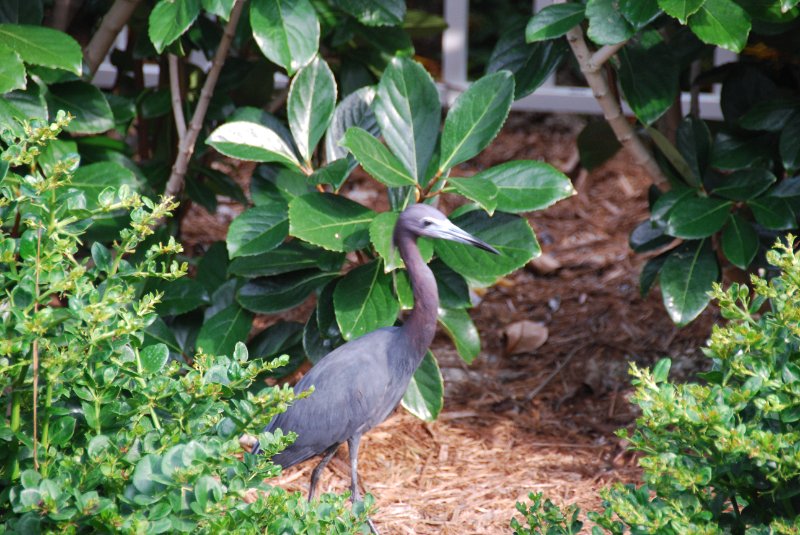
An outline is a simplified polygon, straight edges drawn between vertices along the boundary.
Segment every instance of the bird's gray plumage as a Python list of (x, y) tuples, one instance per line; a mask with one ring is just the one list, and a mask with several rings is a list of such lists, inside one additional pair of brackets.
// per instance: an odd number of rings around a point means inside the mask
[[(495, 249), (455, 226), (438, 209), (422, 204), (416, 204), (407, 208), (399, 217), (393, 233), (393, 240), (406, 266), (414, 293), (414, 307), (402, 326), (378, 329), (339, 347), (321, 359), (295, 386), (295, 392), (302, 392), (314, 385), (314, 392), (308, 397), (295, 401), (286, 412), (276, 416), (265, 429), (271, 432), (277, 429), (298, 434), (296, 441), (285, 450), (273, 457), (274, 462), (286, 468), (323, 453), (323, 458), (312, 474), (309, 495), (311, 500), (320, 473), (341, 443), (347, 441), (350, 449), (352, 488), (352, 500), (360, 500), (357, 482), (357, 456), (360, 437), (387, 418), (401, 400), (415, 371), (429, 347), (436, 330), (438, 306), (438, 292), (434, 276), (421, 256), (415, 240), (421, 236), (459, 241), (498, 254)], [(252, 451), (259, 452), (257, 442)]]

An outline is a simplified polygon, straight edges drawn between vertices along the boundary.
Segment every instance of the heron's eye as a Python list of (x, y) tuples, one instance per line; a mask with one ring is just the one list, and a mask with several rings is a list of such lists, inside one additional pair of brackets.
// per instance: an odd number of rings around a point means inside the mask
[(424, 219), (423, 221), (423, 225), (426, 227), (427, 227), (433, 224), (433, 221), (432, 221), (428, 219)]

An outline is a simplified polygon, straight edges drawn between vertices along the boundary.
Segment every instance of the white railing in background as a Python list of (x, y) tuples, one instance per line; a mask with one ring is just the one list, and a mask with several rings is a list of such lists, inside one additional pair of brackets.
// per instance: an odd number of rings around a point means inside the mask
[[(447, 26), (442, 37), (442, 80), (440, 88), (443, 104), (449, 105), (470, 85), (467, 76), (468, 44), (469, 0), (444, 0), (444, 16)], [(512, 109), (523, 111), (559, 112), (586, 114), (602, 114), (601, 110), (589, 87), (557, 86), (554, 75), (532, 94), (515, 102)], [(706, 119), (718, 120), (722, 118), (720, 106), (720, 84), (715, 84), (710, 93), (699, 93), (700, 116)], [(93, 82), (100, 87), (113, 87), (117, 73), (107, 56), (99, 68)], [(158, 64), (144, 64), (144, 87), (154, 87), (158, 84), (159, 68)], [(714, 64), (718, 65), (735, 60), (736, 54), (717, 47), (714, 54)], [(210, 67), (210, 63), (199, 51), (193, 51), (189, 60), (205, 71)], [(126, 47), (128, 33), (125, 27), (115, 41), (115, 47), (121, 49)], [(533, 11), (551, 4), (553, 0), (533, 0)], [(286, 75), (276, 73), (276, 87), (284, 87), (288, 82)], [(690, 94), (685, 92), (681, 96), (684, 111), (689, 109)], [(632, 115), (630, 108), (623, 102), (624, 113)]]

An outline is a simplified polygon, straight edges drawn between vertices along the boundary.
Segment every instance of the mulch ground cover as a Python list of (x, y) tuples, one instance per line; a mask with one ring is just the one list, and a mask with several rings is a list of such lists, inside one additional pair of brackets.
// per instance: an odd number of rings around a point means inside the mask
[[(689, 326), (679, 330), (670, 322), (657, 290), (642, 298), (638, 288), (639, 271), (647, 257), (633, 253), (627, 245), (629, 232), (647, 216), (647, 189), (652, 181), (623, 152), (589, 174), (577, 167), (576, 137), (585, 121), (580, 117), (513, 113), (496, 141), (477, 158), (459, 167), (453, 176), (469, 176), (486, 167), (514, 159), (541, 159), (571, 173), (578, 194), (548, 209), (528, 216), (543, 249), (543, 256), (478, 296), (480, 303), (470, 311), (482, 338), (482, 354), (469, 366), (460, 359), (448, 338), (440, 333), (432, 344), (446, 382), (444, 408), (437, 422), (424, 423), (400, 409), (362, 440), (359, 470), (364, 489), (374, 495), (378, 508), (373, 520), (383, 534), (507, 534), (515, 502), (539, 490), (559, 504), (577, 504), (583, 509), (600, 507), (597, 490), (613, 482), (636, 482), (639, 472), (636, 461), (613, 432), (633, 424), (637, 414), (627, 401), (631, 391), (627, 371), (630, 361), (649, 366), (663, 356), (673, 357), (673, 372), (685, 378), (705, 365), (700, 349), (718, 315), (712, 306)], [(224, 238), (228, 223), (242, 208), (222, 201), (214, 216), (195, 206), (184, 216), (182, 236), (189, 252), (200, 253), (209, 242)], [(535, 351), (509, 355), (506, 328), (522, 320), (538, 323), (548, 334), (547, 341)], [(351, 178), (344, 194), (379, 211), (387, 209), (383, 192), (363, 174)], [(343, 446), (323, 474), (320, 491), (343, 492), (349, 485), (347, 454)], [(314, 461), (286, 470), (276, 484), (305, 493)], [(219, 166), (245, 183), (253, 166), (221, 159)], [(303, 320), (313, 306), (312, 300), (282, 318)], [(259, 317), (255, 328), (262, 329), (279, 317)], [(440, 205), (447, 212), (459, 201), (444, 196)]]

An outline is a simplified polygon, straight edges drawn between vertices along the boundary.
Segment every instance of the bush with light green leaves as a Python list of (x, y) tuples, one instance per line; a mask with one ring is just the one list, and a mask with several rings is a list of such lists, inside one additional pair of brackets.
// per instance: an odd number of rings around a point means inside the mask
[[(0, 300), (0, 389), (3, 393), (3, 418), (0, 422), (0, 533), (83, 532), (158, 533), (193, 532), (348, 533), (362, 531), (369, 503), (351, 510), (340, 496), (327, 495), (315, 504), (267, 484), (280, 470), (268, 460), (294, 438), (277, 433), (258, 436), (269, 455), (242, 454), (237, 438), (243, 432), (258, 433), (268, 420), (296, 398), (291, 389), (256, 385), (256, 377), (286, 363), (287, 356), (274, 361), (250, 360), (242, 342), (225, 355), (196, 354), (190, 365), (170, 358), (167, 346), (144, 335), (157, 316), (155, 309), (164, 294), (145, 292), (144, 282), (154, 279), (169, 281), (185, 276), (187, 265), (174, 259), (183, 249), (172, 239), (162, 244), (152, 240), (153, 228), (176, 207), (168, 198), (156, 203), (126, 187), (87, 191), (72, 185), (80, 167), (76, 153), (44, 164), (48, 144), (69, 124), (70, 117), (60, 111), (54, 124), (35, 122), (22, 124), (22, 137), (3, 132), (8, 147), (0, 156), (0, 282), (3, 291)], [(110, 249), (95, 241), (88, 250), (82, 247), (88, 231), (110, 213), (127, 221)]]
[[(728, 323), (715, 326), (704, 352), (711, 360), (711, 370), (700, 374), (698, 382), (674, 383), (669, 380), (670, 359), (662, 359), (651, 371), (632, 366), (631, 372), (636, 389), (632, 401), (642, 412), (632, 433), (619, 432), (640, 455), (644, 484), (640, 486), (618, 484), (602, 492), (605, 510), (586, 515), (595, 524), (592, 533), (715, 534), (719, 533), (776, 534), (797, 534), (800, 528), (800, 255), (794, 236), (778, 241), (766, 257), (781, 274), (770, 280), (752, 276), (752, 288), (734, 283), (726, 291), (716, 284), (712, 293)], [(566, 523), (566, 516), (555, 514), (548, 505), (540, 509), (541, 496), (534, 495), (534, 506), (518, 505), (527, 520), (528, 531), (515, 519), (513, 526), (517, 533), (576, 533), (582, 526)]]

